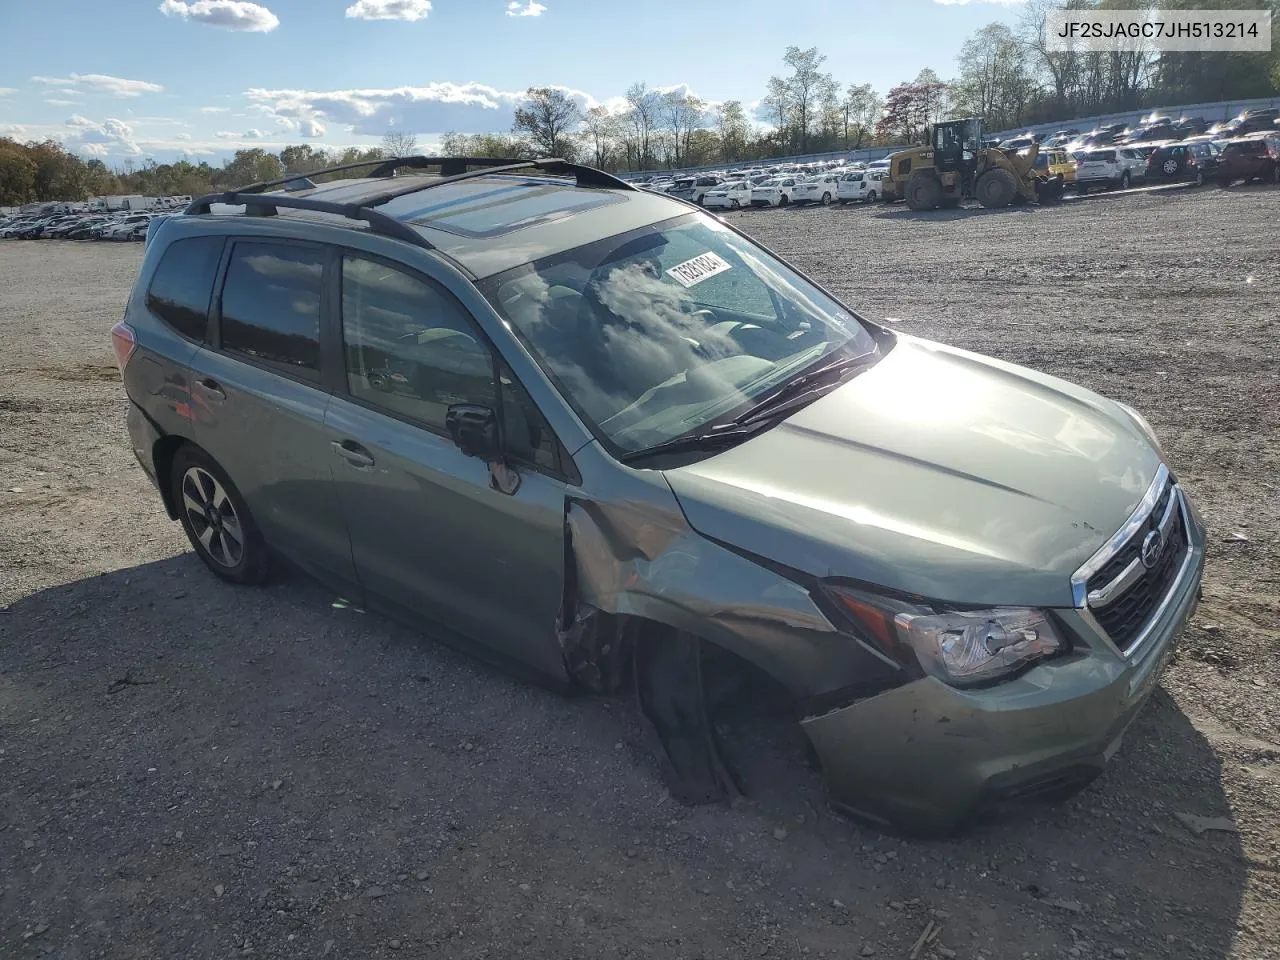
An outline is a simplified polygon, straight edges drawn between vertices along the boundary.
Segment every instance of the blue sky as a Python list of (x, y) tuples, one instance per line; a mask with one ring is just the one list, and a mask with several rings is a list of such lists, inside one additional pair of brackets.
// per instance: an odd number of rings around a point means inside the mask
[(781, 57), (786, 45), (816, 46), (829, 57), (825, 66), (843, 83), (872, 83), (881, 93), (927, 66), (948, 77), (962, 40), (992, 19), (1017, 20), (1020, 0), (809, 0), (794, 5), (772, 0), (649, 0), (641, 4), (594, 0), (36, 0), (0, 0), (0, 135), (24, 140), (56, 137), (73, 150), (118, 164), (127, 158), (169, 160), (184, 154), (217, 161), (241, 147), (307, 142), (330, 147), (377, 142), (390, 126), (415, 133), (426, 148), (444, 131), (477, 132), (507, 130), (520, 93), (529, 86), (553, 85), (574, 90), (584, 104), (613, 104), (635, 80), (663, 89), (682, 85), (711, 103), (737, 98), (751, 105), (762, 97), (769, 74), (783, 72)]

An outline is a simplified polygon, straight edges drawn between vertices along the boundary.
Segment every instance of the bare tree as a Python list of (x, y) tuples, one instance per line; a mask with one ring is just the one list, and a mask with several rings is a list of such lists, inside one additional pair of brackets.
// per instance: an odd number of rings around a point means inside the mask
[(576, 148), (571, 136), (582, 117), (579, 105), (564, 90), (550, 87), (531, 87), (526, 92), (526, 103), (516, 110), (513, 132), (526, 135), (536, 152), (544, 156), (570, 158)]
[(637, 169), (645, 167), (652, 161), (651, 136), (657, 121), (660, 96), (657, 92), (649, 90), (644, 82), (638, 82), (631, 85), (625, 95), (629, 108), (626, 115), (635, 137), (634, 143)]
[(384, 157), (400, 157), (414, 155), (418, 151), (416, 135), (392, 128), (387, 131), (382, 140), (381, 148)]
[(595, 106), (585, 112), (582, 123), (582, 137), (593, 153), (595, 167), (606, 168), (612, 166), (610, 158), (614, 141), (618, 138), (620, 130), (619, 118), (602, 106)]
[(669, 132), (673, 165), (678, 167), (684, 164), (692, 131), (702, 125), (705, 119), (706, 105), (702, 100), (685, 92), (679, 91), (670, 91), (662, 95), (658, 108), (659, 118), (664, 130)]

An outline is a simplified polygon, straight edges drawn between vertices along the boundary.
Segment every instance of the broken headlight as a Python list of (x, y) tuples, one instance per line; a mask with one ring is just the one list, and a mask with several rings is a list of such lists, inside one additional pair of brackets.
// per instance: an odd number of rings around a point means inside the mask
[(911, 656), (925, 672), (954, 687), (979, 686), (1008, 677), (1032, 664), (1066, 650), (1068, 646), (1042, 609), (1005, 607), (966, 611), (943, 611), (874, 595), (841, 586), (827, 585), (827, 592), (882, 652), (901, 663)]

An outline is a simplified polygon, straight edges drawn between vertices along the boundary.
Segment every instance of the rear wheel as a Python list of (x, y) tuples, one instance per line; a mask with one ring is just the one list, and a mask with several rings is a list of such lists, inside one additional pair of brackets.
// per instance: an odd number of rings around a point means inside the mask
[(174, 456), (170, 476), (171, 487), (181, 523), (200, 559), (218, 576), (235, 583), (250, 585), (264, 583), (269, 571), (269, 552), (246, 504), (230, 479), (216, 462), (199, 448), (188, 445), (180, 448)]
[(870, 191), (867, 196), (866, 201), (868, 203), (875, 203), (878, 199), (876, 191)]
[(925, 210), (932, 210), (938, 207), (943, 197), (941, 184), (933, 172), (919, 171), (911, 175), (905, 187), (904, 195), (908, 208), (914, 211)]
[(1119, 185), (1121, 189), (1129, 189), (1131, 181), (1131, 174), (1126, 170), (1121, 176)]
[(1017, 183), (1012, 173), (1002, 168), (996, 168), (987, 171), (978, 179), (975, 190), (976, 197), (983, 208), (999, 208), (1008, 206), (1018, 194)]
[(831, 204), (831, 194), (828, 192), (824, 192), (821, 199), (821, 204), (825, 206)]
[(730, 209), (739, 209), (741, 205), (738, 199), (734, 198), (730, 200)]

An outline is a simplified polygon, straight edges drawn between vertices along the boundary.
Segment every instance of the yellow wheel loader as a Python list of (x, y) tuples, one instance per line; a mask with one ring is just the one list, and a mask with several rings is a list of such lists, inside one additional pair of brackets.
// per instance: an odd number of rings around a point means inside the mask
[(1047, 176), (1035, 168), (1039, 147), (1035, 144), (1021, 153), (983, 145), (983, 121), (979, 118), (965, 118), (937, 124), (927, 130), (927, 139), (921, 146), (891, 154), (889, 170), (882, 183), (882, 196), (887, 201), (904, 200), (911, 210), (931, 210), (941, 207), (956, 207), (964, 200), (975, 199), (985, 208), (996, 208), (1033, 201), (1044, 202), (1061, 198), (1063, 187), (1062, 176)]

